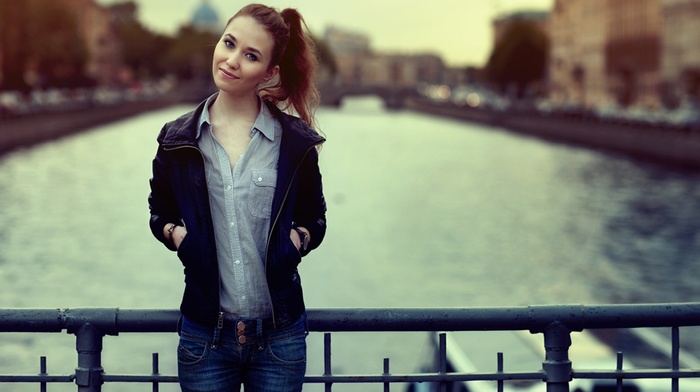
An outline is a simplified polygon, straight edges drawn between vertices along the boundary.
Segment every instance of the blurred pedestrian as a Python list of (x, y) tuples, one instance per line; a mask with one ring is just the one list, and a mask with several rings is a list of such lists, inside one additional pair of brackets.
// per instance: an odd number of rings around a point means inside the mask
[[(318, 97), (312, 78), (317, 63), (312, 42), (301, 14), (293, 9), (278, 10), (259, 4), (252, 4), (243, 8), (229, 20), (214, 50), (212, 72), (218, 91), (192, 111), (165, 125), (158, 136), (159, 146), (154, 160), (149, 199), (151, 229), (155, 237), (177, 254), (184, 267), (185, 287), (179, 324), (178, 371), (182, 391), (239, 391), (242, 384), (247, 392), (266, 391), (301, 391), (306, 367), (306, 338), (308, 330), (300, 280), (297, 269), (302, 257), (321, 244), (326, 228), (326, 210), (318, 161), (319, 146), (325, 141), (314, 129), (313, 109)], [(284, 113), (291, 108), (298, 116)]]

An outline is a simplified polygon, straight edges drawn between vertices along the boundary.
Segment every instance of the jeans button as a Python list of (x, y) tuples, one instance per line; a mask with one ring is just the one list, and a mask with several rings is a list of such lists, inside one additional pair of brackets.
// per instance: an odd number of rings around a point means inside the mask
[(239, 344), (245, 344), (247, 339), (246, 338), (246, 337), (242, 335), (238, 337), (238, 340)]

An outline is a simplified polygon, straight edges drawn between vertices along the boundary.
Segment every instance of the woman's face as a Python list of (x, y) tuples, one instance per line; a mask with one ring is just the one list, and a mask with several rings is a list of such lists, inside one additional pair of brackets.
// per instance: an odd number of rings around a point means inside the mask
[(243, 96), (257, 93), (258, 85), (268, 81), (278, 73), (278, 66), (270, 67), (271, 56), (273, 51), (274, 42), (272, 36), (263, 26), (250, 16), (238, 16), (229, 23), (215, 49), (213, 57), (213, 78), (216, 85), (222, 91), (230, 94)]

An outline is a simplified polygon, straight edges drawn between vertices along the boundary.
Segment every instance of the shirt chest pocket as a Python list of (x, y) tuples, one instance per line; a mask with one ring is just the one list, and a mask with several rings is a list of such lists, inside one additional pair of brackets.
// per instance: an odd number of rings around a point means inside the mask
[(271, 210), (277, 178), (277, 171), (268, 169), (253, 169), (250, 186), (250, 196), (248, 202), (248, 206), (252, 215), (256, 217), (270, 219), (271, 217)]

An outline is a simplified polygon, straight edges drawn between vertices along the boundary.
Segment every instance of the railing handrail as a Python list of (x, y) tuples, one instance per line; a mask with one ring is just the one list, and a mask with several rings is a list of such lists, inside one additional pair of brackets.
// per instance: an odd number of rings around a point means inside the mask
[[(595, 305), (543, 305), (507, 307), (427, 308), (332, 308), (307, 310), (310, 330), (317, 332), (449, 331), (512, 330), (528, 330), (534, 333), (542, 332), (555, 321), (564, 325), (571, 331), (580, 331), (584, 329), (652, 327), (700, 326), (700, 302), (678, 303)], [(176, 323), (180, 313), (176, 310), (152, 309), (88, 308), (44, 309), (22, 309), (2, 308), (0, 312), (0, 332), (75, 332), (86, 324), (90, 324), (105, 335), (136, 332), (176, 332)]]
[[(700, 378), (700, 369), (680, 368), (680, 327), (700, 326), (700, 302), (683, 303), (630, 304), (616, 305), (544, 305), (509, 307), (431, 308), (357, 308), (311, 309), (307, 311), (310, 332), (325, 332), (324, 345), (324, 374), (319, 376), (306, 376), (305, 383), (324, 383), (328, 392), (334, 383), (355, 382), (384, 383), (386, 392), (390, 383), (401, 382), (437, 382), (443, 392), (449, 383), (485, 380), (497, 381), (499, 391), (503, 391), (503, 382), (507, 380), (540, 380), (546, 383), (548, 392), (568, 392), (572, 379), (614, 379), (620, 392), (623, 380), (638, 378), (670, 378), (672, 392), (679, 392), (679, 379)], [(67, 376), (55, 376), (47, 374), (43, 357), (39, 376), (0, 376), (0, 382), (39, 382), (43, 391), (48, 382), (75, 382), (79, 392), (100, 392), (104, 382), (151, 382), (155, 392), (161, 382), (177, 382), (177, 376), (161, 375), (158, 370), (158, 356), (154, 353), (152, 374), (139, 376), (107, 374), (101, 365), (101, 356), (104, 335), (134, 332), (176, 333), (179, 311), (162, 309), (77, 308), (73, 309), (0, 309), (0, 332), (60, 332), (64, 330), (75, 335), (78, 364), (74, 374)], [(397, 375), (389, 372), (389, 359), (385, 358), (384, 373), (380, 375), (333, 375), (330, 359), (330, 332), (354, 332), (440, 332), (437, 347), (437, 367), (434, 372)], [(631, 371), (622, 369), (622, 353), (618, 353), (617, 366), (614, 370), (600, 371), (574, 371), (568, 355), (572, 332), (601, 328), (636, 328), (641, 327), (671, 327), (671, 369)], [(448, 372), (446, 336), (450, 331), (488, 331), (510, 331), (525, 330), (543, 335), (545, 351), (541, 369), (527, 372), (505, 372), (502, 366), (502, 353), (499, 353), (498, 372), (492, 373)]]

